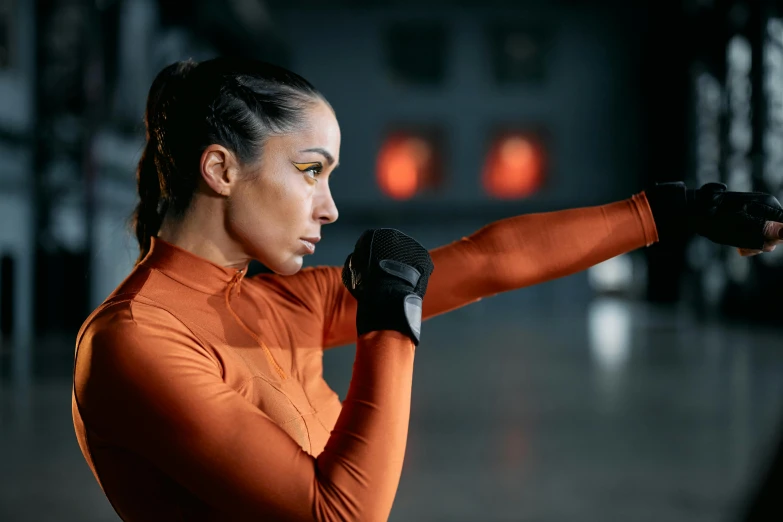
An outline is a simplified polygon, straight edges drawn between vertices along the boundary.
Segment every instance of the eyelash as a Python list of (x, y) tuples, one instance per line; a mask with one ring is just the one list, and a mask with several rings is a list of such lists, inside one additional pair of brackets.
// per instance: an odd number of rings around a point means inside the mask
[(314, 165), (304, 170), (306, 171), (303, 172), (312, 172), (314, 177), (317, 177), (322, 172), (323, 168), (321, 165)]
[(319, 163), (312, 163), (308, 168), (302, 169), (298, 167), (300, 166), (295, 164), (299, 170), (303, 173), (308, 173), (312, 172), (312, 176), (307, 176), (316, 181), (318, 180), (317, 178), (323, 170), (323, 166)]

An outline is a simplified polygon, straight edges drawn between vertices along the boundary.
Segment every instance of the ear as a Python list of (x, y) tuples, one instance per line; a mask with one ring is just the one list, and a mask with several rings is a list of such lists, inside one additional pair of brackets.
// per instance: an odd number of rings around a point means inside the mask
[(223, 146), (214, 144), (207, 146), (202, 155), (200, 161), (200, 172), (202, 177), (206, 183), (216, 194), (226, 196), (230, 195), (238, 176), (238, 163), (234, 154)]

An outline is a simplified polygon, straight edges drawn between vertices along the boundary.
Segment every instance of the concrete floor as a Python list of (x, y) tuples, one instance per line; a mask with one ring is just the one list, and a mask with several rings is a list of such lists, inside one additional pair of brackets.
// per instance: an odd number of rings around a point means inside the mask
[[(559, 305), (511, 307), (498, 296), (426, 322), (415, 370), (410, 437), (403, 474), (391, 521), (474, 522), (527, 521), (630, 522), (735, 521), (746, 492), (769, 457), (774, 430), (783, 411), (783, 330), (717, 322), (700, 323), (679, 310), (601, 297), (563, 309)], [(106, 522), (118, 520), (93, 478), (77, 447), (71, 422), (69, 360), (73, 342), (67, 339), (60, 347), (38, 352), (31, 380), (10, 377), (14, 372), (5, 367), (0, 409), (0, 522)], [(343, 398), (350, 379), (353, 349), (345, 346), (326, 354), (324, 375)]]

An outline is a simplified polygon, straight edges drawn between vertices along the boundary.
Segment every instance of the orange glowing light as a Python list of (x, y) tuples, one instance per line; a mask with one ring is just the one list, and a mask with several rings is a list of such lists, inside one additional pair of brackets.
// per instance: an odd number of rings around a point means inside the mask
[(425, 140), (417, 137), (403, 136), (396, 136), (388, 139), (379, 152), (377, 166), (377, 177), (380, 188), (386, 194), (394, 199), (402, 200), (409, 199), (420, 189), (429, 173), (433, 155), (432, 146)]
[(529, 139), (520, 135), (507, 135), (498, 140), (492, 147), (488, 156), (483, 175), (483, 182), (485, 190), (494, 197), (501, 199), (513, 199), (528, 196), (533, 193), (541, 186), (543, 179), (543, 156), (539, 148)]

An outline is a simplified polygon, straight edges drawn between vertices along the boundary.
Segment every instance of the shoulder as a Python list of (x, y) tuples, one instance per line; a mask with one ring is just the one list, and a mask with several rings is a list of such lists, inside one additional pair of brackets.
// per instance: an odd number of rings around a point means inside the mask
[(174, 398), (188, 397), (189, 390), (198, 388), (211, 389), (222, 384), (223, 367), (212, 351), (177, 318), (165, 310), (137, 298), (107, 304), (100, 309), (86, 326), (76, 345), (73, 372), (73, 402), (85, 425), (102, 436), (120, 440), (143, 422), (133, 423), (147, 414), (142, 410), (159, 409), (161, 414), (176, 414), (175, 408), (179, 405)]
[(96, 338), (109, 339), (118, 342), (131, 339), (138, 335), (151, 335), (160, 330), (176, 331), (186, 333), (191, 332), (180, 319), (170, 299), (157, 299), (165, 295), (178, 296), (177, 289), (166, 286), (169, 282), (165, 277), (155, 276), (155, 271), (143, 265), (137, 265), (121, 284), (85, 320), (77, 336), (77, 346)]
[(89, 336), (93, 336), (99, 333), (130, 334), (136, 332), (153, 331), (159, 328), (180, 329), (188, 330), (186, 326), (170, 311), (165, 306), (139, 295), (132, 295), (108, 300), (94, 311), (82, 327), (80, 341)]
[(108, 301), (97, 310), (93, 314), (84, 325), (76, 342), (75, 366), (86, 364), (93, 365), (138, 364), (143, 366), (161, 363), (167, 359), (180, 356), (199, 359), (205, 361), (212, 367), (220, 366), (198, 336), (172, 313), (155, 303), (136, 295), (131, 298)]
[(115, 397), (114, 404), (120, 404), (124, 401), (157, 396), (164, 392), (174, 383), (195, 375), (212, 382), (221, 382), (224, 368), (212, 351), (184, 324), (164, 309), (136, 298), (109, 304), (99, 310), (84, 328), (77, 342), (74, 357), (74, 393), (80, 409), (103, 411), (111, 405), (105, 401), (109, 397)]
[(101, 307), (82, 328), (76, 344), (75, 363), (79, 365), (89, 361), (89, 365), (99, 364), (125, 364), (133, 362), (144, 365), (163, 361), (166, 355), (179, 354), (209, 360), (212, 366), (218, 365), (199, 337), (179, 319), (166, 310), (137, 296), (131, 299), (108, 303)]

